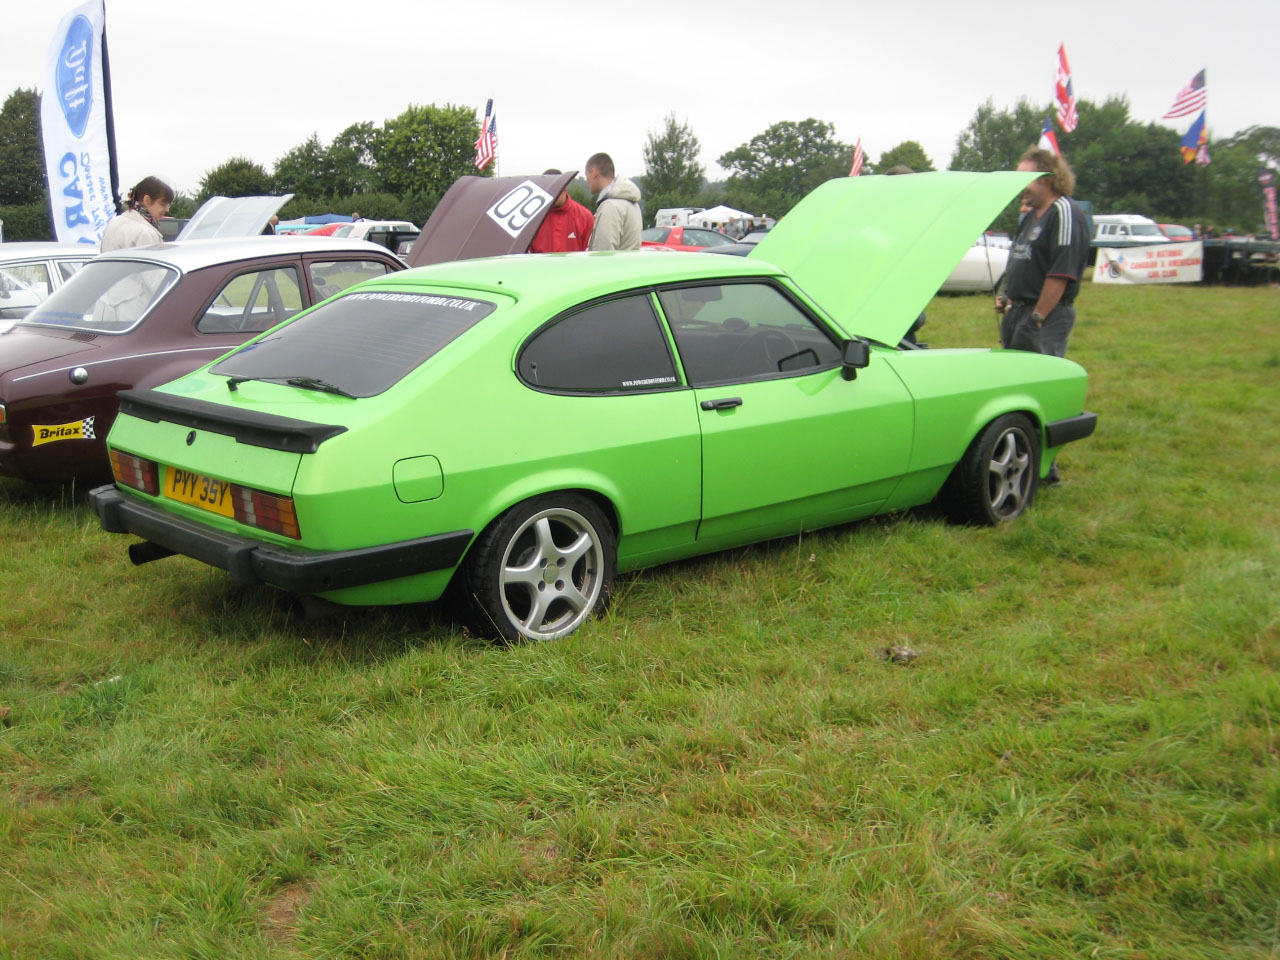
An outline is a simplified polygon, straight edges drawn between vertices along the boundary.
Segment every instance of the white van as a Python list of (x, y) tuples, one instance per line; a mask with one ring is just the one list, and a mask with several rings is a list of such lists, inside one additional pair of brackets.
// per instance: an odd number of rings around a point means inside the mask
[(1156, 244), (1170, 242), (1169, 238), (1162, 233), (1155, 221), (1144, 216), (1127, 214), (1117, 215), (1097, 215), (1093, 216), (1094, 232), (1093, 247), (1121, 247)]
[(697, 207), (681, 207), (677, 208), (663, 208), (658, 210), (655, 219), (655, 227), (688, 226), (690, 215), (702, 212), (707, 208)]

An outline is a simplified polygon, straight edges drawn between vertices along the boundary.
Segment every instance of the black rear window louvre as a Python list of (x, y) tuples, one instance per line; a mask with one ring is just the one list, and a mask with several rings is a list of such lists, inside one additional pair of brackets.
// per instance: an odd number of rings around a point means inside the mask
[(131, 389), (118, 392), (121, 413), (152, 422), (168, 422), (230, 436), (244, 444), (293, 453), (314, 453), (322, 442), (346, 431), (346, 426), (316, 423), (248, 410), (242, 410), (202, 400), (176, 396), (149, 389)]

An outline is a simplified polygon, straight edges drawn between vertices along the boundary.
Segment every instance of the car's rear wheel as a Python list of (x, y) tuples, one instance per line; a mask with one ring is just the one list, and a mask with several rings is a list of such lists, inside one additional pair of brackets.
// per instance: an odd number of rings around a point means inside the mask
[(473, 547), (465, 568), (465, 585), (476, 627), (485, 634), (510, 642), (525, 640), (548, 641), (568, 635), (606, 607), (616, 574), (616, 544), (613, 529), (597, 504), (578, 494), (550, 494), (533, 498), (511, 508), (486, 529)]
[(941, 500), (946, 513), (955, 522), (979, 525), (995, 525), (1013, 520), (1031, 506), (1038, 484), (1040, 454), (1038, 433), (1030, 419), (1023, 414), (1007, 414), (991, 422), (978, 434), (944, 485)]

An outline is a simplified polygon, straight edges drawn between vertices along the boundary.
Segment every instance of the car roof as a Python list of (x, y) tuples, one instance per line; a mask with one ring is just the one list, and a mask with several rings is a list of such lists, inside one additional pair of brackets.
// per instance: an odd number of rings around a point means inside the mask
[(57, 257), (62, 258), (90, 258), (98, 255), (97, 245), (43, 241), (29, 241), (27, 242), (7, 242), (0, 245), (0, 262), (22, 259)]
[(527, 296), (553, 301), (579, 302), (618, 291), (658, 284), (752, 276), (782, 276), (785, 272), (770, 263), (729, 257), (674, 256), (642, 251), (553, 254), (527, 254), (445, 262), (417, 268), (369, 281), (359, 289), (455, 286), (519, 298)]
[(144, 260), (163, 263), (187, 272), (221, 263), (278, 255), (294, 256), (311, 253), (331, 254), (348, 252), (374, 254), (382, 258), (390, 255), (386, 247), (366, 241), (327, 237), (266, 236), (184, 241), (121, 249), (98, 255), (97, 260)]
[(1156, 222), (1150, 218), (1145, 216), (1132, 214), (1098, 214), (1093, 216), (1094, 222), (1125, 224), (1155, 224)]

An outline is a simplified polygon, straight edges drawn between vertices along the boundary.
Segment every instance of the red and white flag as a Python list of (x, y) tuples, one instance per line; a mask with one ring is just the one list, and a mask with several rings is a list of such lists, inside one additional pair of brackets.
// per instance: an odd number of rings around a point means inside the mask
[(854, 177), (859, 176), (861, 172), (864, 160), (864, 153), (860, 138), (859, 139), (854, 150), (853, 160), (849, 176)]
[(482, 171), (495, 157), (498, 146), (498, 140), (496, 130), (496, 116), (493, 110), (493, 99), (488, 99), (485, 116), (480, 135), (475, 144), (476, 150), (475, 166)]
[(1171, 119), (1198, 113), (1205, 109), (1207, 101), (1207, 89), (1205, 77), (1205, 70), (1201, 70), (1177, 96), (1173, 105), (1161, 119)]
[(1057, 105), (1057, 119), (1064, 132), (1069, 133), (1075, 129), (1078, 123), (1077, 105), (1074, 94), (1070, 69), (1064, 45), (1059, 45), (1055, 97)]
[(1038, 144), (1040, 148), (1048, 150), (1056, 155), (1060, 155), (1060, 151), (1052, 124), (1051, 118), (1046, 118), (1043, 123), (1041, 135)]

